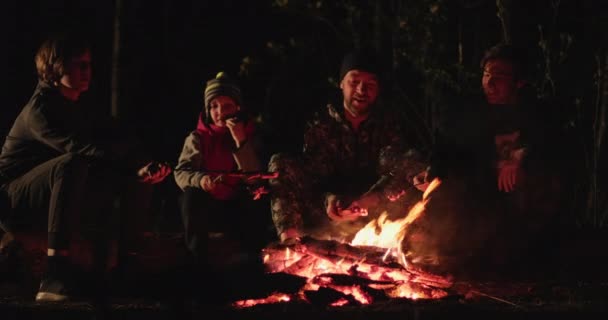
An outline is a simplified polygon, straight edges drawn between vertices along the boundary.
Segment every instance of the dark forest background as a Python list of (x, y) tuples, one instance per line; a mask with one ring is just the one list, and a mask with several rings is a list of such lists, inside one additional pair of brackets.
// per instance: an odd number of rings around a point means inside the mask
[[(572, 225), (594, 228), (605, 227), (608, 222), (607, 168), (605, 123), (608, 104), (608, 0), (379, 0), (375, 1), (329, 0), (169, 1), (119, 0), (109, 1), (45, 0), (9, 0), (2, 3), (3, 21), (7, 41), (2, 51), (6, 52), (0, 134), (4, 136), (18, 113), (29, 98), (37, 82), (33, 58), (40, 43), (51, 31), (80, 30), (89, 34), (94, 45), (94, 83), (85, 98), (101, 111), (116, 116), (134, 128), (159, 160), (176, 161), (186, 134), (193, 129), (202, 106), (204, 83), (222, 70), (236, 77), (243, 87), (245, 104), (259, 119), (266, 130), (266, 141), (271, 152), (295, 152), (301, 149), (302, 130), (306, 119), (337, 94), (337, 75), (342, 55), (352, 47), (373, 46), (380, 52), (389, 75), (384, 91), (387, 104), (401, 113), (410, 142), (425, 153), (430, 149), (436, 118), (455, 96), (476, 93), (480, 90), (479, 61), (485, 49), (501, 41), (507, 41), (526, 50), (536, 95), (549, 101), (573, 143), (564, 143), (563, 154), (571, 156), (575, 170), (571, 196)], [(176, 215), (174, 203), (178, 191), (171, 178), (161, 189), (159, 219), (174, 219), (165, 215)]]

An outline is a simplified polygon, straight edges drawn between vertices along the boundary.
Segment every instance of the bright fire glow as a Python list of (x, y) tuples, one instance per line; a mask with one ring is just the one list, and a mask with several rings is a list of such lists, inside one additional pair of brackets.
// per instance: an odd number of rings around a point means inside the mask
[(330, 304), (330, 305), (335, 307), (339, 306), (343, 306), (348, 304), (349, 302), (348, 300), (344, 298), (341, 298), (336, 301)]
[[(407, 226), (420, 217), (424, 212), (428, 197), (440, 184), (440, 179), (434, 179), (429, 185), (423, 194), (423, 198), (420, 202), (416, 203), (404, 218), (393, 221), (388, 220), (386, 211), (379, 218), (370, 222), (356, 234), (354, 238), (351, 242), (351, 245), (358, 246), (374, 246), (388, 249), (387, 254), (392, 250), (395, 252), (400, 252), (401, 244), (406, 234)], [(404, 256), (400, 261), (405, 261)]]
[(267, 304), (276, 303), (287, 302), (291, 301), (291, 297), (289, 295), (281, 293), (276, 293), (264, 299), (254, 299), (242, 300), (234, 302), (233, 305), (240, 308), (250, 307), (259, 304)]
[[(312, 291), (317, 290), (321, 287), (330, 288), (352, 298), (362, 304), (369, 304), (373, 302), (372, 296), (357, 284), (349, 285), (335, 284), (331, 275), (352, 275), (375, 282), (367, 287), (384, 291), (388, 297), (397, 298), (422, 299), (436, 299), (446, 296), (447, 292), (441, 289), (451, 287), (451, 280), (417, 270), (408, 265), (404, 255), (401, 251), (401, 244), (406, 234), (408, 226), (423, 214), (430, 195), (440, 184), (440, 180), (434, 179), (425, 191), (421, 200), (403, 218), (394, 221), (388, 220), (386, 212), (377, 219), (370, 222), (356, 234), (350, 246), (370, 246), (387, 249), (384, 259), (390, 255), (402, 264), (403, 269), (375, 264), (370, 262), (341, 259), (334, 259), (310, 252), (295, 245), (291, 251), (289, 247), (276, 253), (265, 253), (264, 262), (271, 272), (282, 272), (300, 276), (308, 279), (307, 283), (295, 297), (276, 293), (265, 299), (245, 300), (235, 303), (235, 307), (248, 307), (258, 304), (284, 302), (294, 299), (306, 300), (305, 291)], [(349, 303), (349, 299), (341, 298), (329, 304), (333, 306), (341, 306)]]

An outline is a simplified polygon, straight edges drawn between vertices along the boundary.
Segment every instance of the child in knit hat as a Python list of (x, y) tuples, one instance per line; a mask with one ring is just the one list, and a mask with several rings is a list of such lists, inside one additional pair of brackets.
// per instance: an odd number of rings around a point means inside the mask
[(270, 218), (255, 212), (255, 208), (263, 208), (263, 201), (254, 201), (247, 190), (248, 184), (243, 178), (232, 176), (228, 173), (239, 173), (258, 172), (262, 170), (259, 141), (256, 137), (256, 128), (253, 119), (244, 117), (240, 86), (223, 72), (219, 72), (217, 76), (206, 83), (204, 94), (204, 108), (199, 117), (197, 127), (186, 137), (174, 174), (177, 185), (184, 191), (182, 201), (181, 211), (185, 230), (186, 245), (196, 259), (204, 261), (207, 257), (208, 236), (212, 234), (217, 238), (226, 238), (241, 245), (246, 244), (250, 253), (257, 253), (265, 244), (264, 232), (259, 228), (267, 228), (271, 225)]

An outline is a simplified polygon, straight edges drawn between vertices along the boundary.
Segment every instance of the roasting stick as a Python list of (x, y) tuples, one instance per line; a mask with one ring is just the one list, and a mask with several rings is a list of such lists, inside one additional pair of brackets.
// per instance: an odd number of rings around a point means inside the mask
[(193, 172), (204, 172), (209, 174), (218, 175), (214, 178), (214, 182), (219, 182), (218, 178), (222, 176), (226, 177), (237, 178), (242, 178), (246, 180), (251, 180), (260, 179), (265, 180), (278, 178), (279, 174), (278, 172), (270, 172), (260, 171), (248, 172), (226, 171), (214, 171), (200, 170), (185, 168), (179, 168), (172, 167), (172, 170), (176, 171)]
[(522, 306), (517, 304), (501, 298), (494, 296), (475, 290), (470, 290), (471, 293), (486, 297), (497, 301), (505, 303), (512, 306), (520, 308), (525, 308)]

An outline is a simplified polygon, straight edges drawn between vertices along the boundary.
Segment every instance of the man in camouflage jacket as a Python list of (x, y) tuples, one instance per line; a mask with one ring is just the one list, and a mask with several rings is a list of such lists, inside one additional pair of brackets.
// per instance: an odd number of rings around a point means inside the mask
[(381, 107), (377, 100), (380, 87), (380, 72), (373, 53), (359, 51), (347, 55), (342, 63), (340, 87), (343, 95), (343, 106), (329, 104), (324, 111), (317, 113), (305, 131), (302, 157), (296, 158), (276, 153), (270, 160), (269, 171), (279, 172), (279, 177), (271, 181), (271, 212), (280, 240), (285, 241), (308, 234), (320, 238), (349, 238), (366, 223), (399, 202), (392, 202), (407, 190), (409, 194), (416, 194), (410, 183), (414, 175), (424, 170), (426, 166), (420, 162), (415, 152), (405, 152), (401, 129), (396, 118)]

